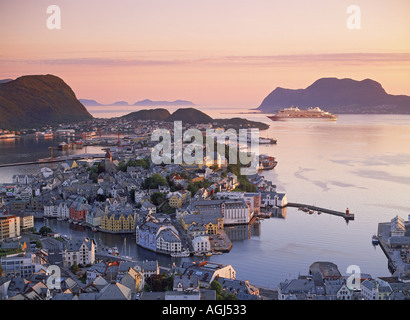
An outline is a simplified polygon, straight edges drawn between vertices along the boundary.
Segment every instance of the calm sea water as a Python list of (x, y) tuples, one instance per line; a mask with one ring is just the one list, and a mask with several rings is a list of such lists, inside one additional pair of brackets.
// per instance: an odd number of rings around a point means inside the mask
[[(358, 265), (362, 272), (377, 276), (390, 276), (386, 258), (381, 249), (370, 244), (372, 235), (377, 232), (377, 223), (389, 221), (397, 214), (407, 220), (410, 212), (410, 116), (394, 115), (340, 115), (337, 122), (317, 121), (306, 121), (272, 122), (263, 114), (241, 114), (242, 110), (222, 108), (200, 108), (212, 117), (228, 118), (237, 116), (257, 121), (264, 121), (272, 126), (266, 131), (262, 131), (260, 135), (278, 139), (278, 145), (260, 145), (260, 152), (277, 157), (278, 165), (274, 170), (262, 172), (264, 176), (278, 186), (277, 190), (286, 192), (289, 201), (305, 203), (341, 211), (348, 209), (355, 214), (355, 219), (347, 224), (344, 219), (326, 214), (310, 215), (289, 207), (284, 218), (273, 218), (264, 220), (248, 228), (226, 229), (234, 241), (232, 250), (227, 254), (211, 256), (208, 260), (232, 265), (237, 273), (237, 278), (249, 280), (257, 286), (275, 287), (283, 280), (296, 277), (300, 274), (307, 274), (310, 264), (316, 261), (330, 261), (337, 264), (343, 275), (349, 265)], [(76, 229), (62, 221), (48, 221), (51, 227), (63, 233), (81, 237), (85, 231), (97, 237), (102, 244), (111, 246), (115, 244), (121, 249), (125, 238)], [(48, 148), (34, 142), (19, 147), (0, 144), (0, 159), (19, 159), (42, 148), (47, 155)], [(90, 107), (89, 111), (96, 117), (115, 117), (134, 111), (136, 107)], [(139, 259), (155, 259), (156, 255), (137, 247), (133, 236), (128, 236), (127, 246), (133, 256)], [(0, 181), (9, 180), (12, 173), (34, 169), (19, 167), (0, 170)], [(160, 265), (168, 266), (173, 262), (181, 261), (159, 255)], [(45, 223), (39, 220), (36, 225), (40, 227)]]

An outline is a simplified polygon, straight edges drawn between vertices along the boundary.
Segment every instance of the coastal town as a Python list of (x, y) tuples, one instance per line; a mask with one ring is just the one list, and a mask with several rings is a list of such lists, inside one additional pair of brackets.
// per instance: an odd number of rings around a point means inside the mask
[[(334, 263), (323, 261), (313, 262), (306, 275), (281, 282), (276, 289), (259, 288), (246, 279), (237, 278), (234, 264), (223, 264), (212, 262), (211, 256), (228, 253), (235, 244), (227, 229), (233, 226), (250, 225), (286, 210), (288, 204), (287, 195), (264, 177), (263, 171), (273, 169), (277, 163), (273, 157), (266, 156), (261, 161), (256, 174), (241, 175), (240, 164), (232, 165), (224, 156), (215, 152), (213, 158), (206, 154), (200, 163), (154, 164), (150, 158), (154, 145), (150, 136), (157, 127), (173, 130), (172, 123), (123, 119), (94, 119), (85, 123), (77, 123), (25, 134), (33, 134), (45, 139), (60, 135), (71, 138), (60, 149), (100, 146), (102, 152), (91, 157), (89, 153), (61, 156), (55, 155), (43, 160), (36, 174), (15, 174), (11, 183), (0, 182), (0, 252), (1, 258), (0, 281), (0, 299), (17, 300), (276, 300), (403, 300), (409, 298), (410, 280), (410, 222), (396, 216), (391, 222), (380, 224), (377, 241), (382, 246), (394, 273), (390, 276), (378, 277), (362, 274), (357, 285), (350, 285), (349, 276), (341, 274)], [(160, 267), (158, 260), (136, 260), (131, 256), (119, 254), (118, 246), (107, 247), (88, 236), (74, 239), (54, 231), (45, 225), (37, 231), (33, 221), (45, 221), (49, 219), (61, 220), (100, 233), (135, 236), (136, 245), (156, 254), (177, 258), (197, 257), (200, 261), (184, 261), (169, 268)], [(189, 126), (201, 130), (212, 128), (212, 123)]]

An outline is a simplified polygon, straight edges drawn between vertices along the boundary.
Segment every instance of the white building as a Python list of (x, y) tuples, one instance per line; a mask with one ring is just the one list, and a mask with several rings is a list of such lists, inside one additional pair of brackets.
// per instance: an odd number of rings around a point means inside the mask
[(392, 293), (392, 289), (388, 282), (384, 281), (380, 279), (376, 278), (376, 279), (366, 280), (362, 282), (360, 286), (361, 288), (362, 297), (366, 300), (388, 300), (389, 295)]
[(196, 236), (192, 241), (193, 250), (196, 252), (201, 252), (199, 253), (208, 252), (211, 250), (211, 245), (209, 240), (209, 236)]
[(95, 242), (91, 239), (86, 238), (82, 240), (73, 240), (69, 241), (65, 244), (65, 248), (62, 251), (62, 259), (64, 267), (69, 267), (75, 264), (80, 265), (86, 265), (93, 264), (95, 260)]
[(17, 277), (28, 278), (34, 273), (38, 272), (43, 265), (35, 263), (35, 254), (29, 253), (23, 254), (25, 255), (17, 254), (10, 255), (1, 258), (1, 267), (4, 272), (4, 276), (12, 275)]
[(398, 236), (404, 236), (406, 232), (405, 224), (404, 219), (400, 217), (398, 215), (392, 219), (390, 225), (390, 235), (391, 237)]
[(224, 225), (247, 224), (252, 220), (253, 212), (250, 207), (245, 201), (244, 199), (238, 199), (228, 200), (220, 199), (218, 200), (205, 200), (193, 201), (190, 206), (192, 213), (202, 213), (204, 212), (217, 215), (220, 214), (222, 215)]
[(136, 243), (142, 247), (156, 252), (158, 251), (166, 253), (177, 253), (182, 251), (182, 243), (178, 232), (175, 227), (168, 223), (161, 223), (157, 221), (153, 220), (149, 220), (136, 227)]
[(0, 215), (0, 241), (3, 241), (8, 239), (12, 239), (17, 237), (20, 236), (20, 217), (13, 215)]

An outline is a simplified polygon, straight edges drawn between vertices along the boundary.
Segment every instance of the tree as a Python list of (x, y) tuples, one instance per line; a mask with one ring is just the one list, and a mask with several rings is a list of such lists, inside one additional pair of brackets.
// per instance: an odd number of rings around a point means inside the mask
[(216, 280), (214, 280), (211, 284), (211, 289), (216, 291), (216, 299), (219, 300), (238, 300), (237, 296), (234, 294), (225, 292), (222, 288), (222, 285)]
[(158, 174), (153, 174), (152, 176), (145, 179), (143, 184), (143, 188), (146, 189), (156, 189), (161, 185), (167, 185), (167, 181), (165, 178)]
[(44, 226), (40, 228), (39, 233), (43, 236), (47, 234), (47, 233), (51, 233), (52, 231), (52, 229), (50, 227)]
[(166, 195), (160, 192), (156, 192), (152, 194), (150, 198), (153, 204), (157, 206), (164, 202), (166, 198)]

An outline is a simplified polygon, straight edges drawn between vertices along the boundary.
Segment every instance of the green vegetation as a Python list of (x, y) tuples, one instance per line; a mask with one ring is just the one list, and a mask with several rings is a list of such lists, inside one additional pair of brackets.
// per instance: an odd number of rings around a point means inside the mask
[(150, 167), (150, 161), (147, 157), (143, 159), (134, 160), (130, 160), (126, 163), (122, 162), (119, 163), (118, 168), (121, 171), (126, 172), (128, 167), (136, 167), (140, 166), (144, 168), (145, 169), (149, 169)]
[(168, 185), (167, 181), (165, 178), (158, 174), (154, 174), (150, 177), (146, 178), (142, 186), (145, 189), (157, 189), (159, 185), (160, 186)]
[(214, 280), (211, 284), (210, 288), (216, 291), (216, 299), (219, 300), (238, 300), (237, 296), (235, 294), (229, 293), (228, 293), (222, 289), (222, 286), (218, 281)]
[(40, 228), (39, 233), (43, 236), (47, 234), (47, 233), (51, 233), (52, 231), (52, 229), (50, 227), (44, 226)]
[(201, 188), (205, 188), (205, 189), (212, 185), (212, 182), (205, 180), (201, 181), (195, 182), (189, 182), (187, 189), (189, 191), (190, 191), (192, 196), (196, 194)]
[(146, 280), (145, 282), (144, 291), (147, 292), (153, 291), (154, 292), (159, 292), (172, 291), (173, 289), (173, 276), (169, 276), (162, 274), (160, 275), (153, 275)]
[(158, 192), (152, 193), (150, 198), (152, 203), (157, 206), (163, 203), (166, 199), (166, 195), (164, 193)]
[(99, 174), (105, 172), (105, 166), (103, 163), (99, 163), (94, 165), (89, 169), (89, 179), (96, 183), (98, 182), (98, 178)]

